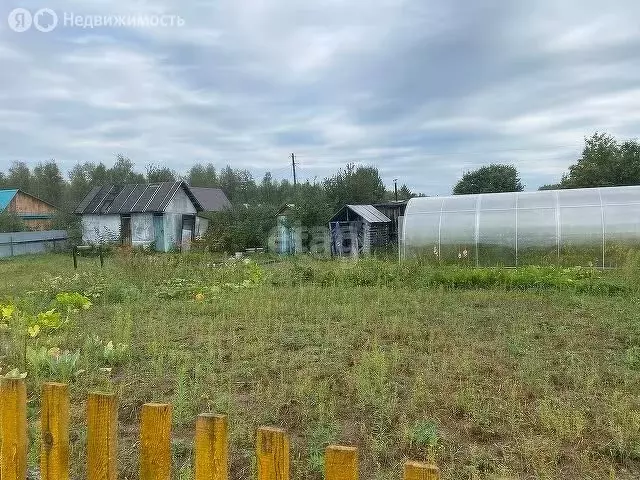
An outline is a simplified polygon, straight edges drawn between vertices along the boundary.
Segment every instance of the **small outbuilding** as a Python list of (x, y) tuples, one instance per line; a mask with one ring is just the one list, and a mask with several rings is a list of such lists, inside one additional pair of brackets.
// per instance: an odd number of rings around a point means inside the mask
[(295, 217), (295, 204), (285, 204), (280, 208), (276, 214), (276, 229), (270, 247), (275, 252), (284, 255), (294, 255), (302, 252), (302, 239), (300, 222)]
[(345, 205), (331, 217), (329, 224), (331, 240), (331, 254), (337, 256), (352, 256), (367, 255), (378, 248), (386, 247), (389, 243), (392, 220), (372, 205)]
[(138, 247), (148, 247), (153, 245), (156, 250), (165, 252), (180, 248), (187, 248), (196, 235), (196, 223), (198, 215), (204, 208), (187, 184), (181, 181), (148, 184), (106, 185), (94, 187), (78, 205), (74, 213), (81, 215), (83, 241), (87, 243), (116, 243)]
[(401, 228), (401, 223), (404, 216), (408, 200), (399, 200), (397, 201), (393, 201), (375, 204), (373, 206), (391, 220), (391, 223), (389, 233), (389, 244), (397, 245)]
[(19, 189), (5, 189), (0, 191), (0, 212), (6, 212), (16, 215), (30, 230), (43, 231), (51, 229), (53, 224), (53, 218), (58, 211), (55, 206), (37, 197)]

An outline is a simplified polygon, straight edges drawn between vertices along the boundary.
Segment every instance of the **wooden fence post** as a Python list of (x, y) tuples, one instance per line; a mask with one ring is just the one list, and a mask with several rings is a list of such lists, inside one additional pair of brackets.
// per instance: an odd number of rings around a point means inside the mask
[(358, 480), (358, 453), (357, 448), (343, 446), (331, 445), (326, 448), (325, 457), (325, 480)]
[(171, 433), (172, 407), (168, 404), (150, 403), (143, 405), (141, 417), (140, 442), (141, 446), (140, 453), (140, 480), (170, 480), (171, 476)]
[(228, 421), (226, 415), (202, 414), (198, 416), (196, 423), (195, 446), (195, 480), (228, 480)]
[(407, 461), (404, 466), (404, 480), (440, 480), (440, 473), (439, 469), (436, 465), (411, 461)]
[(284, 429), (269, 427), (260, 427), (257, 432), (256, 448), (257, 462), (257, 476), (258, 480), (289, 480), (290, 471), (289, 444), (289, 439)]
[(24, 379), (1, 379), (0, 384), (0, 440), (0, 469), (2, 480), (25, 480), (27, 472), (27, 401), (26, 384)]
[(117, 480), (117, 400), (115, 394), (89, 393), (87, 405), (87, 419), (88, 423), (87, 434), (87, 480)]
[(69, 394), (67, 385), (58, 383), (45, 383), (42, 387), (41, 437), (42, 435), (40, 467), (42, 480), (69, 480)]

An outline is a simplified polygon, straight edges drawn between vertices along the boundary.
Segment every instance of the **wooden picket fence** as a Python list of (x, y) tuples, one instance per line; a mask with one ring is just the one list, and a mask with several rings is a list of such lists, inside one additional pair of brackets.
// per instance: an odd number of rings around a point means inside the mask
[[(3, 379), (0, 383), (0, 480), (25, 480), (27, 476), (27, 391), (24, 379)], [(69, 393), (67, 384), (47, 383), (42, 386), (40, 480), (69, 480)], [(114, 394), (90, 393), (87, 402), (87, 480), (117, 480), (117, 398)], [(172, 408), (170, 404), (148, 403), (142, 407), (140, 434), (140, 480), (171, 480), (171, 434)], [(202, 414), (197, 417), (195, 432), (195, 480), (228, 480), (228, 425), (226, 415)], [(257, 480), (289, 480), (289, 438), (284, 429), (270, 427), (260, 427), (257, 431), (256, 440)], [(325, 451), (325, 480), (358, 480), (358, 451), (355, 447), (331, 445)], [(404, 480), (440, 480), (440, 471), (435, 465), (418, 462), (406, 462), (404, 466)]]

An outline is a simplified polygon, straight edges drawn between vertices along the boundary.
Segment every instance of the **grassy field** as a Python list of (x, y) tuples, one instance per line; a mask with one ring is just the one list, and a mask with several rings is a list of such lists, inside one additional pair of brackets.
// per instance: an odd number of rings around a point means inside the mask
[[(231, 472), (234, 479), (250, 478), (254, 473), (254, 439), (256, 426), (270, 424), (287, 428), (292, 437), (292, 479), (322, 479), (322, 453), (328, 443), (352, 444), (360, 447), (362, 479), (399, 479), (405, 458), (436, 460), (445, 479), (640, 478), (640, 304), (634, 270), (601, 273), (583, 269), (466, 270), (370, 260), (357, 263), (298, 260), (259, 266), (254, 263), (225, 266), (214, 258), (196, 255), (112, 256), (101, 271), (96, 258), (82, 258), (76, 274), (68, 256), (54, 255), (0, 261), (0, 303), (15, 305), (19, 312), (0, 333), (0, 364), (3, 374), (14, 367), (29, 374), (32, 468), (36, 468), (40, 382), (51, 379), (69, 381), (72, 394), (72, 478), (84, 479), (84, 403), (88, 390), (116, 391), (120, 398), (120, 478), (137, 479), (138, 423), (142, 403), (163, 400), (174, 404), (174, 478), (189, 479), (195, 415), (205, 411), (230, 414)], [(64, 311), (64, 300), (55, 301), (60, 292), (78, 292), (91, 299), (92, 307), (69, 312), (69, 322), (56, 329), (45, 329), (49, 317), (34, 316), (53, 307)], [(21, 324), (42, 329), (29, 340), (25, 364)]]

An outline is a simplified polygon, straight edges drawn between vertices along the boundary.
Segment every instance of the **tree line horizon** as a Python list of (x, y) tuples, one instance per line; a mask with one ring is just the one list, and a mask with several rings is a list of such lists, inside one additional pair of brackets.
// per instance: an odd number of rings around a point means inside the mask
[[(76, 164), (68, 174), (68, 180), (64, 178), (55, 160), (38, 164), (32, 170), (23, 162), (14, 162), (6, 174), (0, 171), (0, 188), (19, 188), (59, 207), (62, 211), (56, 223), (56, 228), (77, 229), (78, 220), (71, 212), (94, 185), (109, 184), (148, 183), (182, 180), (193, 186), (222, 188), (233, 206), (229, 211), (213, 215), (213, 226), (208, 237), (216, 249), (231, 250), (261, 245), (274, 225), (277, 212), (283, 205), (294, 204), (292, 219), (307, 227), (324, 226), (334, 212), (346, 204), (373, 204), (395, 200), (395, 191), (386, 189), (377, 168), (370, 166), (356, 166), (352, 162), (320, 182), (306, 181), (295, 185), (287, 179), (276, 180), (269, 171), (257, 182), (249, 170), (235, 169), (228, 165), (219, 171), (212, 163), (195, 165), (182, 177), (169, 168), (149, 165), (144, 174), (135, 171), (133, 162), (126, 156), (118, 154), (113, 166), (108, 168), (102, 163), (87, 162)], [(597, 132), (586, 138), (581, 157), (569, 167), (558, 183), (540, 186), (539, 190), (630, 185), (640, 185), (640, 143), (636, 140), (617, 141), (612, 135)], [(491, 163), (463, 175), (453, 188), (453, 195), (487, 193), (516, 192), (525, 190), (518, 172), (514, 165)], [(0, 231), (18, 231), (21, 222), (5, 213), (0, 213)], [(424, 195), (412, 191), (404, 184), (398, 190), (398, 200)]]
[[(65, 210), (72, 211), (93, 186), (106, 184), (149, 183), (183, 180), (192, 186), (222, 188), (232, 204), (263, 204), (282, 205), (294, 202), (297, 197), (317, 197), (322, 190), (325, 195), (323, 201), (336, 209), (347, 203), (378, 203), (395, 199), (395, 191), (386, 189), (377, 168), (373, 166), (348, 164), (320, 182), (306, 180), (295, 185), (287, 179), (276, 180), (268, 170), (259, 182), (248, 169), (235, 169), (229, 165), (219, 169), (211, 163), (196, 163), (183, 176), (166, 166), (148, 165), (144, 174), (136, 170), (133, 161), (123, 154), (117, 154), (113, 166), (108, 168), (104, 163), (85, 162), (76, 164), (68, 173), (66, 180), (54, 159), (38, 163), (32, 170), (24, 161), (15, 161), (6, 173), (0, 170), (0, 188), (18, 188)], [(597, 132), (586, 138), (582, 155), (562, 176), (558, 183), (542, 185), (537, 190), (633, 185), (640, 185), (640, 144), (636, 139), (619, 141), (611, 135)], [(502, 163), (492, 163), (465, 173), (452, 189), (454, 195), (464, 194), (516, 192), (525, 190), (515, 165)], [(404, 183), (398, 190), (398, 200), (404, 200), (425, 194), (411, 191)]]
[[(6, 172), (0, 170), (0, 189), (13, 188), (19, 189), (70, 212), (94, 186), (109, 184), (158, 183), (163, 182), (184, 181), (192, 187), (222, 188), (232, 204), (274, 204), (283, 205), (291, 202), (297, 197), (324, 190), (328, 197), (334, 197), (336, 206), (341, 203), (374, 203), (395, 200), (395, 191), (386, 189), (377, 167), (349, 163), (332, 175), (319, 182), (307, 180), (294, 184), (289, 179), (276, 180), (268, 170), (258, 182), (248, 169), (235, 169), (230, 164), (218, 170), (212, 163), (196, 163), (183, 176), (170, 168), (152, 164), (147, 166), (145, 174), (135, 169), (134, 161), (123, 154), (116, 154), (114, 164), (109, 168), (102, 162), (95, 163), (91, 162), (78, 163), (64, 176), (55, 159), (39, 163), (31, 168), (23, 161), (14, 161)], [(405, 183), (398, 187), (398, 199), (404, 200), (424, 194), (411, 191)]]

